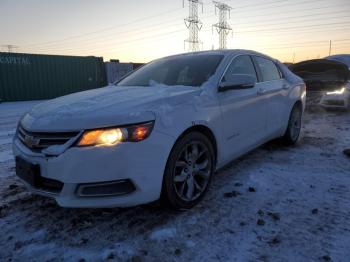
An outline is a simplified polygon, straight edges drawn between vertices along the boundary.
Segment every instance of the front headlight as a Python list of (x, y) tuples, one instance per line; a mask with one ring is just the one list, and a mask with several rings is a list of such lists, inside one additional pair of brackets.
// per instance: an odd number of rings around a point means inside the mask
[(342, 89), (331, 92), (328, 92), (325, 94), (330, 95), (336, 95), (343, 94), (345, 92), (345, 88), (343, 87)]
[(152, 131), (154, 125), (154, 121), (144, 123), (126, 126), (121, 127), (109, 128), (98, 129), (85, 131), (80, 139), (77, 144), (77, 146), (110, 146), (115, 145), (121, 142), (137, 142), (141, 141), (145, 139), (149, 136)]

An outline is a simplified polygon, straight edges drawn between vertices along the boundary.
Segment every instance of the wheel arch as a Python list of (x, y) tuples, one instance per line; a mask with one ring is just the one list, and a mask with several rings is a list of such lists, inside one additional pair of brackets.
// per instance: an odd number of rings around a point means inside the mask
[(301, 100), (299, 98), (298, 100), (294, 102), (292, 109), (290, 111), (290, 115), (292, 111), (295, 106), (299, 106), (302, 111), (303, 111), (303, 104)]
[[(166, 165), (166, 168), (162, 180), (162, 187), (160, 197), (160, 201), (163, 205), (172, 207), (179, 210), (179, 200), (169, 197), (168, 192), (172, 192), (173, 189), (169, 189), (169, 176), (165, 176), (168, 169), (169, 161), (171, 155), (178, 142), (189, 134), (195, 132), (199, 133), (207, 138), (213, 147), (214, 153), (214, 164), (213, 168), (214, 172), (217, 160), (217, 142), (214, 134), (212, 130), (207, 126), (200, 124), (194, 125), (184, 129), (174, 142), (170, 151)], [(190, 206), (180, 207), (187, 209), (193, 206), (196, 202), (193, 204), (188, 205)], [(201, 195), (198, 199), (193, 201), (198, 201), (201, 199)]]
[(303, 113), (303, 103), (301, 99), (297, 99), (297, 100), (293, 102), (291, 107), (290, 108), (286, 113), (285, 118), (286, 120), (282, 129), (281, 128), (282, 133), (281, 131), (281, 136), (283, 136), (287, 130), (290, 117), (294, 107), (298, 105)]
[(176, 140), (170, 152), (171, 152), (176, 143), (182, 138), (188, 134), (192, 132), (198, 132), (202, 134), (208, 138), (212, 145), (214, 150), (214, 153), (215, 165), (217, 164), (218, 154), (218, 149), (217, 140), (213, 132), (208, 126), (202, 125), (194, 125), (184, 130), (181, 134)]

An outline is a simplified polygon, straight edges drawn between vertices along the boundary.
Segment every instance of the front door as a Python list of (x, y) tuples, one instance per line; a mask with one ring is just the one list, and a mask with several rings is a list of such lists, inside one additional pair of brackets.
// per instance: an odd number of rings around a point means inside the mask
[[(259, 86), (259, 82), (253, 87), (234, 90), (229, 90), (218, 94), (224, 122), (223, 124), (224, 130), (223, 130), (225, 142), (225, 155), (231, 158), (242, 154), (260, 142), (265, 135), (266, 117), (266, 112), (267, 108), (264, 96), (258, 94)], [(245, 74), (254, 76), (257, 83), (257, 74), (252, 59), (249, 55), (239, 55), (232, 61), (222, 79), (221, 82), (224, 83), (226, 79), (230, 79), (236, 74)]]

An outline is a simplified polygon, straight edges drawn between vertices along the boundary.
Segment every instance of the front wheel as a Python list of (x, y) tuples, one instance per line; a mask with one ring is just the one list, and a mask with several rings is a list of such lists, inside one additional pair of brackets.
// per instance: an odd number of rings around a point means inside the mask
[(209, 139), (201, 133), (196, 132), (192, 132), (180, 139), (175, 145), (171, 152), (167, 163), (163, 181), (163, 185), (161, 198), (162, 202), (174, 209), (187, 209), (192, 207), (198, 203), (203, 197), (208, 188), (211, 177), (214, 171), (215, 160), (213, 147)]
[(287, 129), (285, 134), (282, 139), (284, 143), (288, 145), (292, 145), (296, 144), (299, 138), (301, 132), (302, 118), (302, 109), (300, 105), (296, 104), (293, 108), (290, 115)]

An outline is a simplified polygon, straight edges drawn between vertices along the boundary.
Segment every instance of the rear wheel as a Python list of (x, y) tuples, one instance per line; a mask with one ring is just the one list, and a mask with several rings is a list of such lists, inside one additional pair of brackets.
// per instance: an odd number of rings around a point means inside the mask
[(300, 105), (301, 104), (295, 104), (291, 112), (289, 120), (287, 129), (285, 134), (283, 137), (283, 142), (288, 145), (292, 145), (296, 144), (299, 138), (301, 130), (302, 118), (302, 109)]
[(163, 203), (175, 209), (187, 209), (192, 207), (198, 203), (204, 195), (209, 185), (212, 174), (214, 170), (214, 152), (213, 147), (209, 139), (201, 133), (196, 132), (192, 132), (180, 139), (175, 145), (169, 157), (164, 175), (162, 193), (161, 199)]

